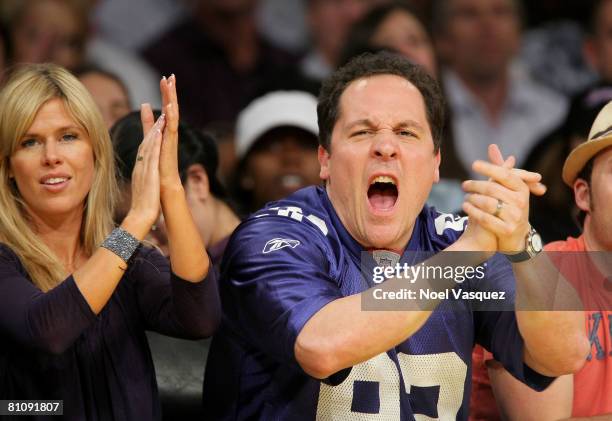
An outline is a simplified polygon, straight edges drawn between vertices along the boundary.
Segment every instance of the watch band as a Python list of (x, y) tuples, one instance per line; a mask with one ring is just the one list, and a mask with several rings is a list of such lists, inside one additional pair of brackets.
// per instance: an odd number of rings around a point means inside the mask
[(541, 238), (537, 232), (532, 226), (526, 237), (525, 244), (525, 249), (519, 253), (509, 254), (503, 253), (509, 261), (513, 263), (520, 263), (528, 260), (538, 255), (543, 249), (542, 244)]
[(518, 253), (512, 254), (504, 254), (509, 261), (513, 263), (519, 263), (530, 259), (533, 257), (527, 250), (523, 250), (523, 251)]

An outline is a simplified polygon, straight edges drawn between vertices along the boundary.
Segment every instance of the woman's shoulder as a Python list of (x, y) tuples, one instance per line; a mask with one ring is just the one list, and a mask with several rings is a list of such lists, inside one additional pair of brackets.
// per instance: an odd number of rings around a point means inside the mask
[(10, 246), (4, 243), (0, 242), (0, 265), (5, 264), (13, 264), (22, 267), (21, 261), (18, 256), (13, 250)]
[(27, 273), (26, 269), (17, 253), (8, 245), (5, 243), (0, 242), (0, 269), (2, 270), (3, 276), (9, 273), (15, 273), (15, 271), (23, 276), (29, 278), (29, 274)]

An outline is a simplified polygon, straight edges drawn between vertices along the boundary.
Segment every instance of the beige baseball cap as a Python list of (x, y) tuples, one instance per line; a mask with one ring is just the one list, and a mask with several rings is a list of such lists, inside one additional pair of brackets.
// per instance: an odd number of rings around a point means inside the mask
[(612, 100), (603, 107), (597, 116), (592, 126), (588, 137), (586, 141), (575, 148), (568, 156), (565, 161), (562, 172), (562, 176), (563, 180), (568, 186), (572, 187), (575, 180), (588, 161), (602, 150), (612, 145)]

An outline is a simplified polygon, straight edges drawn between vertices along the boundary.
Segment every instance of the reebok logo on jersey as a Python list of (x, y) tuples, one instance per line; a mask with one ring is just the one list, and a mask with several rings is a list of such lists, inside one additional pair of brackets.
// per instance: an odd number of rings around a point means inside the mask
[(265, 245), (263, 249), (264, 254), (270, 253), (274, 251), (279, 250), (285, 247), (289, 247), (294, 248), (301, 244), (300, 241), (296, 240), (279, 238), (275, 238), (268, 241)]

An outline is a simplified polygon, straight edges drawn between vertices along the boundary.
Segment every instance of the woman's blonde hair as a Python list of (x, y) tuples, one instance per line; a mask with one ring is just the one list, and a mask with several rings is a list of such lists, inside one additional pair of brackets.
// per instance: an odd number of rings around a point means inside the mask
[(113, 226), (112, 216), (118, 193), (113, 150), (109, 135), (101, 115), (88, 91), (75, 77), (66, 70), (54, 64), (25, 65), (16, 70), (0, 92), (0, 241), (11, 247), (24, 265), (34, 284), (44, 291), (51, 289), (68, 275), (57, 257), (34, 232), (24, 208), (24, 204), (14, 182), (9, 176), (10, 158), (31, 125), (40, 107), (48, 101), (57, 98), (62, 101), (67, 111), (75, 121), (88, 135), (91, 141), (94, 157), (94, 176), (91, 189), (86, 199), (80, 237), (81, 246), (87, 255), (91, 255), (109, 233)]

